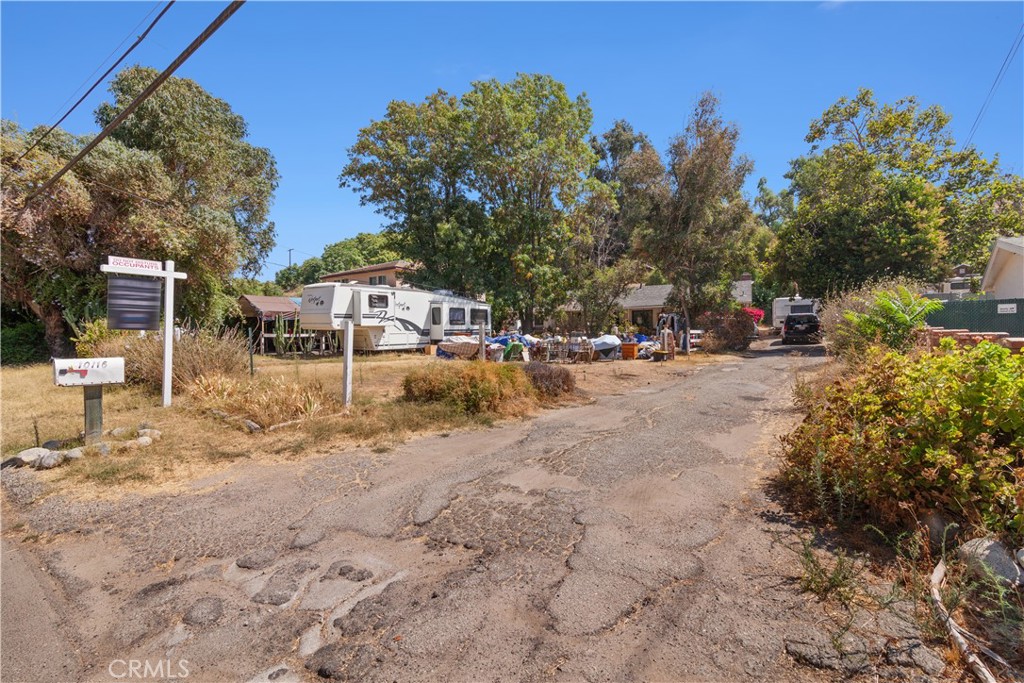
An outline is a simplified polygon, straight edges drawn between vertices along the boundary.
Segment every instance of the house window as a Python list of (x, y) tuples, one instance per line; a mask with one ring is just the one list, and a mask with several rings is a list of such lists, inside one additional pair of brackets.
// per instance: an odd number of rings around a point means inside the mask
[(486, 325), (488, 324), (488, 313), (487, 309), (475, 308), (470, 309), (470, 321), (472, 325), (477, 325), (481, 324)]
[(380, 276), (369, 276), (369, 285), (388, 285), (387, 275), (382, 275)]
[(368, 296), (368, 303), (370, 308), (377, 309), (386, 309), (388, 306), (388, 296), (386, 295), (372, 294)]
[(451, 308), (449, 311), (449, 324), (463, 326), (466, 322), (466, 313), (465, 308)]

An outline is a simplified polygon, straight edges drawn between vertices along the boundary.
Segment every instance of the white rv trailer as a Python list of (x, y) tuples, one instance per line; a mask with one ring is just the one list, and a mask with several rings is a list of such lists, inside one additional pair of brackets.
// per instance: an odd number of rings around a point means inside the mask
[(792, 314), (817, 313), (819, 309), (819, 302), (814, 299), (805, 299), (798, 296), (793, 297), (783, 297), (774, 299), (772, 307), (772, 324), (773, 328), (781, 329), (785, 321), (787, 315)]
[(341, 330), (345, 320), (353, 320), (353, 350), (366, 351), (421, 349), (431, 343), (439, 343), (445, 336), (475, 332), (481, 322), (489, 334), (491, 327), (491, 310), (489, 304), (442, 291), (434, 292), (410, 288), (337, 283), (320, 283), (304, 286), (300, 311), (300, 327), (311, 330)]

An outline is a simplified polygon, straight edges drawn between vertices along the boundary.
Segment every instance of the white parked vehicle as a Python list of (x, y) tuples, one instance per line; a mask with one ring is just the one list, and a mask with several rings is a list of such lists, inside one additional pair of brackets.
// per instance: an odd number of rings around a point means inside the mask
[(798, 296), (792, 297), (781, 297), (773, 300), (772, 311), (772, 326), (776, 329), (782, 329), (787, 316), (793, 314), (808, 314), (812, 313), (817, 314), (820, 308), (820, 302), (815, 299), (805, 299)]
[(435, 292), (410, 288), (373, 285), (334, 283), (321, 283), (304, 286), (300, 311), (300, 328), (312, 330), (341, 330), (345, 320), (353, 320), (353, 350), (366, 351), (420, 349), (432, 343), (438, 343), (446, 336), (475, 332), (481, 322), (488, 334), (491, 329), (491, 309), (489, 304), (440, 290)]

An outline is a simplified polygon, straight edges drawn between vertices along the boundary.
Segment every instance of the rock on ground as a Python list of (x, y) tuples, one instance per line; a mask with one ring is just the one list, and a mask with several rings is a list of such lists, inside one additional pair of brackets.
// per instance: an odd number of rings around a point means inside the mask
[(965, 562), (972, 574), (980, 578), (995, 577), (1000, 583), (1010, 586), (1024, 586), (1024, 571), (1015, 561), (1013, 556), (1008, 548), (998, 540), (991, 538), (977, 538), (964, 543), (958, 550), (959, 557)]
[(198, 626), (211, 624), (216, 622), (223, 616), (223, 604), (220, 599), (212, 597), (204, 597), (193, 603), (183, 617), (184, 623), (191, 625)]

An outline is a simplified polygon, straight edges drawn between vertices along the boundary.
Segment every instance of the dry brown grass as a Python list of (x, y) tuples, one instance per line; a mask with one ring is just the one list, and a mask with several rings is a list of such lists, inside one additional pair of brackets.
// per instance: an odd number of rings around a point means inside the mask
[[(53, 470), (37, 473), (40, 479), (67, 494), (91, 497), (119, 496), (126, 491), (177, 491), (204, 477), (249, 463), (296, 460), (362, 446), (384, 453), (414, 435), (446, 432), (492, 425), (498, 418), (488, 414), (474, 416), (460, 415), (443, 404), (401, 402), (402, 380), (412, 369), (462, 361), (443, 361), (419, 355), (389, 355), (356, 358), (353, 379), (354, 404), (347, 415), (319, 417), (270, 433), (247, 434), (237, 424), (212, 417), (201, 401), (188, 395), (175, 396), (172, 408), (161, 408), (159, 396), (139, 387), (113, 386), (104, 388), (104, 428), (134, 428), (147, 421), (162, 432), (163, 438), (143, 450), (118, 451), (109, 456), (86, 457)], [(76, 438), (83, 428), (83, 390), (54, 386), (50, 364), (0, 368), (0, 444), (4, 458), (35, 445), (34, 425), (38, 425), (40, 441)], [(627, 361), (567, 366), (581, 391), (592, 396), (624, 393), (638, 387), (671, 380), (698, 365), (719, 362), (723, 359), (696, 354), (689, 359), (658, 363)], [(341, 360), (297, 360), (256, 358), (258, 381), (303, 387), (319, 386), (327, 400), (341, 402)]]

